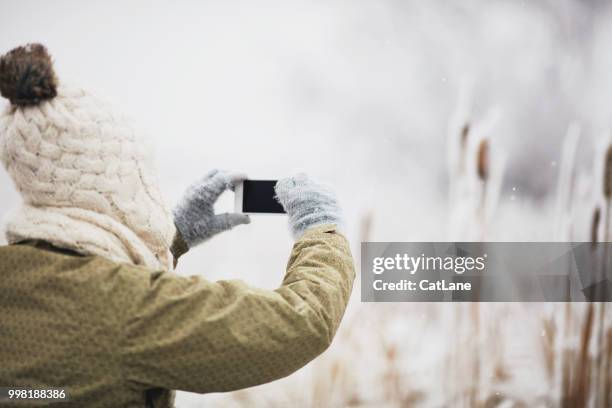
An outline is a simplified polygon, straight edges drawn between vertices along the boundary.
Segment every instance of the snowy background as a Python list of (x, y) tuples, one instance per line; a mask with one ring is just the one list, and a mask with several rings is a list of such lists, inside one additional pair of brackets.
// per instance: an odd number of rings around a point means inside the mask
[[(582, 130), (577, 150), (577, 190), (590, 206), (599, 153), (612, 133), (612, 6), (604, 1), (551, 0), (381, 1), (104, 1), (0, 1), (0, 53), (27, 42), (43, 42), (54, 56), (59, 77), (71, 79), (114, 101), (151, 138), (156, 147), (160, 181), (169, 203), (176, 202), (187, 185), (214, 167), (241, 171), (253, 178), (278, 178), (300, 170), (333, 184), (345, 209), (348, 235), (357, 256), (361, 238), (379, 241), (448, 241), (456, 204), (449, 199), (449, 141), (462, 117), (494, 145), (505, 165), (489, 240), (560, 240), (552, 209), (558, 182), (562, 143), (572, 122)], [(349, 348), (347, 339), (371, 334), (350, 325), (355, 314), (377, 321), (384, 315), (393, 339), (422, 359), (399, 368), (401, 380), (422, 391), (409, 403), (430, 406), (441, 403), (428, 396), (440, 378), (430, 370), (449, 350), (447, 319), (456, 312), (451, 307), (400, 305), (392, 313), (385, 305), (360, 305), (357, 292), (336, 343), (323, 358), (287, 379), (242, 393), (217, 396), (179, 395), (178, 406), (192, 407), (233, 402), (271, 406), (316, 404), (317, 376), (334, 370), (334, 359)], [(237, 278), (272, 289), (280, 282), (292, 243), (284, 216), (254, 217), (252, 224), (229, 231), (180, 259), (180, 274), (200, 274), (210, 279)], [(357, 405), (380, 399), (395, 401), (394, 395), (360, 395), (357, 391), (375, 371), (355, 357), (337, 360), (356, 377), (343, 383)], [(6, 173), (0, 170), (0, 216), (20, 201)], [(518, 388), (524, 395), (527, 385), (534, 387), (533, 396), (550, 393), (530, 368)], [(412, 329), (421, 325), (432, 331), (425, 346)], [(219, 210), (230, 210), (234, 202), (229, 194), (221, 199)], [(586, 240), (586, 228), (580, 223), (573, 238)], [(517, 345), (511, 351), (524, 357), (526, 352)], [(512, 332), (513, 318), (503, 328)], [(538, 334), (540, 320), (531, 319)], [(455, 232), (454, 239), (471, 239)]]

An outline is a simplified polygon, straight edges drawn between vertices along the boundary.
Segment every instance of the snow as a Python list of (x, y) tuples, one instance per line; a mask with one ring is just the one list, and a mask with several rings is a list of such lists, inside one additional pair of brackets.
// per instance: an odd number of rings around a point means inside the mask
[[(254, 178), (277, 178), (301, 170), (334, 185), (347, 216), (347, 234), (358, 259), (363, 220), (371, 213), (370, 241), (441, 241), (473, 239), (456, 220), (472, 203), (449, 201), (449, 127), (459, 106), (470, 105), (454, 119), (473, 121), (475, 135), (489, 138), (498, 153), (500, 171), (487, 239), (505, 241), (554, 241), (554, 206), (562, 143), (571, 122), (581, 124), (581, 142), (575, 157), (581, 194), (579, 237), (586, 237), (596, 151), (609, 140), (612, 91), (612, 7), (604, 3), (566, 0), (523, 2), (473, 0), (461, 2), (400, 0), (317, 2), (278, 1), (169, 3), (161, 1), (47, 2), (27, 0), (1, 5), (0, 52), (30, 41), (43, 41), (54, 55), (60, 78), (69, 77), (106, 96), (133, 118), (156, 146), (162, 189), (172, 203), (193, 180), (215, 167), (244, 172)], [(334, 345), (320, 358), (287, 379), (235, 394), (198, 396), (181, 392), (177, 400), (180, 407), (219, 406), (309, 406), (324, 394), (331, 395), (328, 406), (337, 406), (353, 396), (364, 406), (380, 406), (389, 398), (388, 379), (399, 372), (403, 398), (415, 398), (424, 406), (441, 406), (470, 382), (455, 370), (463, 364), (460, 347), (475, 347), (469, 340), (470, 321), (458, 319), (466, 305), (359, 304), (358, 281), (351, 305)], [(182, 258), (179, 272), (214, 279), (238, 278), (269, 289), (279, 284), (292, 243), (285, 218), (265, 216), (218, 237)], [(513, 380), (499, 389), (481, 389), (531, 401), (549, 393), (540, 354), (541, 321), (545, 308), (499, 305), (490, 309), (506, 317), (484, 315), (482, 325), (499, 331), (493, 338), (483, 333), (483, 357), (501, 355), (512, 364)], [(5, 172), (0, 171), (0, 212), (1, 216), (20, 201)], [(399, 363), (390, 364), (383, 351), (395, 344)], [(218, 205), (220, 211), (233, 209), (231, 196), (226, 194)]]

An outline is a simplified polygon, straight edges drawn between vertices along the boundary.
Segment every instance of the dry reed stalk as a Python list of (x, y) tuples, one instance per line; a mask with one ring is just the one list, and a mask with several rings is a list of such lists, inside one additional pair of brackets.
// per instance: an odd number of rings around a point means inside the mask
[(543, 326), (543, 336), (541, 336), (545, 367), (549, 379), (552, 383), (554, 375), (555, 369), (555, 349), (556, 327), (555, 323), (553, 318), (544, 318), (542, 322)]
[(480, 403), (480, 386), (481, 388), (480, 379), (480, 339), (481, 327), (480, 316), (480, 302), (475, 302), (470, 304), (470, 308), (472, 320), (474, 325), (475, 337), (475, 341), (473, 342), (472, 363), (472, 385), (469, 396), (469, 402), (471, 407), (477, 407)]
[[(453, 125), (449, 134), (448, 149), (448, 166), (449, 194), (449, 203), (457, 204), (454, 208), (461, 209), (460, 203), (465, 201), (469, 196), (469, 184), (465, 184), (468, 179), (466, 177), (467, 172), (468, 154), (470, 146), (470, 135), (472, 131), (472, 127), (465, 114), (463, 114), (456, 126)], [(451, 237), (451, 241), (455, 239), (457, 234), (460, 234), (465, 227), (460, 220), (455, 220), (456, 217), (452, 217), (452, 221), (448, 226)]]
[(423, 405), (420, 404), (426, 399), (425, 393), (419, 390), (410, 390), (407, 392), (405, 392), (401, 399), (399, 404), (400, 408), (415, 408)]
[[(481, 367), (480, 354), (481, 334), (482, 330), (481, 325), (481, 319), (480, 302), (470, 303), (470, 313), (474, 327), (475, 339), (473, 343), (472, 364), (472, 384), (469, 395), (469, 404), (473, 407), (481, 405)], [(481, 191), (480, 204), (478, 209), (480, 224), (480, 231), (481, 241), (484, 241), (486, 234), (486, 202), (488, 182), (490, 171), (490, 156), (488, 139), (482, 139), (478, 146), (476, 161), (476, 172), (482, 186)], [(480, 297), (480, 285), (476, 285), (474, 289), (475, 297), (478, 301)]]
[(568, 348), (563, 350), (563, 363), (561, 385), (561, 389), (560, 408), (571, 408), (572, 399), (573, 377), (572, 379), (573, 367), (573, 363), (576, 359), (576, 351)]
[[(606, 151), (604, 162), (603, 193), (606, 205), (603, 256), (600, 275), (600, 280), (606, 279), (606, 270), (608, 263), (608, 253), (612, 199), (612, 145), (609, 145)], [(599, 406), (601, 395), (605, 392), (605, 380), (606, 376), (604, 372), (605, 366), (602, 358), (598, 358), (595, 370), (595, 374), (596, 406)], [(599, 309), (597, 349), (600, 354), (604, 351), (604, 346), (606, 303), (601, 301)], [(603, 300), (604, 294), (599, 293), (595, 296)], [(604, 289), (604, 284), (600, 286)]]
[[(595, 406), (598, 407), (602, 397), (605, 392), (606, 382), (606, 376), (605, 371), (606, 367), (604, 354), (605, 352), (605, 326), (606, 302), (599, 302), (599, 309), (598, 336), (597, 343), (598, 349), (597, 354), (595, 378), (596, 383), (595, 386), (595, 397), (596, 401)], [(608, 407), (605, 404), (604, 407)]]
[(572, 123), (568, 129), (562, 145), (559, 172), (559, 177), (557, 191), (557, 196), (555, 212), (555, 240), (571, 242), (573, 233), (572, 212), (575, 193), (575, 163), (576, 153), (580, 138), (580, 126), (576, 123)]
[(383, 376), (384, 381), (385, 399), (389, 402), (401, 400), (401, 376), (397, 367), (398, 353), (397, 346), (394, 344), (388, 344), (382, 340), (382, 346), (386, 365), (386, 370)]
[(497, 392), (488, 396), (483, 404), (483, 408), (493, 408), (503, 406), (504, 404), (507, 400), (505, 396)]
[(608, 329), (606, 337), (605, 358), (605, 369), (604, 373), (605, 378), (604, 385), (605, 383), (604, 391), (604, 395), (603, 406), (608, 407), (612, 405), (612, 329)]
[(325, 404), (328, 399), (328, 393), (329, 389), (327, 387), (327, 381), (323, 380), (323, 376), (317, 376), (312, 387), (312, 402), (313, 406), (323, 406), (319, 404)]
[(332, 360), (320, 362), (319, 371), (325, 372), (316, 376), (312, 390), (312, 405), (316, 407), (337, 404), (342, 401), (344, 407), (349, 398), (354, 399), (359, 397), (346, 391), (350, 388), (347, 386), (349, 374), (345, 365), (341, 359), (337, 358)]
[[(600, 355), (597, 359), (594, 369), (595, 371), (595, 406), (598, 407), (603, 394), (608, 392), (605, 391), (605, 380), (606, 376), (604, 372), (605, 366), (603, 359), (601, 355), (603, 351), (605, 324), (605, 303), (600, 301), (598, 328), (597, 350)], [(595, 260), (594, 273), (601, 273), (600, 279), (605, 278), (605, 263), (600, 271), (598, 267), (599, 253), (597, 244), (599, 241), (599, 225), (601, 221), (601, 212), (599, 207), (597, 207), (593, 214), (591, 226), (591, 240), (592, 250), (595, 251), (594, 256)]]
[(568, 347), (569, 339), (573, 331), (572, 321), (573, 321), (572, 305), (569, 300), (565, 303), (564, 326), (565, 341), (563, 345), (561, 353), (562, 355), (562, 366), (561, 389), (561, 401), (565, 401), (570, 391), (570, 386), (572, 363), (571, 353)]
[(470, 125), (468, 121), (463, 127), (461, 131), (460, 137), (459, 160), (459, 172), (461, 177), (465, 172), (465, 163), (466, 155), (469, 143)]
[(612, 145), (610, 145), (606, 151), (605, 162), (604, 161), (603, 193), (606, 204), (604, 239), (604, 251), (602, 269), (604, 273), (607, 266), (608, 255), (607, 244), (609, 242), (611, 210), (612, 202)]
[(402, 377), (399, 348), (396, 343), (387, 343), (381, 335), (380, 340), (385, 362), (385, 370), (383, 374), (383, 386), (385, 397), (384, 402), (398, 405), (390, 405), (404, 408), (410, 408), (416, 406), (425, 399), (426, 395), (421, 391), (410, 387), (402, 386)]
[(588, 303), (586, 313), (581, 332), (580, 345), (575, 378), (569, 398), (569, 407), (586, 407), (589, 401), (589, 395), (591, 380), (591, 358), (589, 355), (589, 347), (593, 331), (594, 321), (594, 307), (593, 303)]
[[(606, 152), (604, 167), (604, 180), (603, 191), (606, 204), (606, 212), (605, 223), (604, 240), (605, 244), (609, 242), (611, 210), (612, 200), (612, 145), (610, 145)], [(604, 251), (603, 268), (607, 267), (607, 257), (608, 253), (607, 248), (608, 245), (604, 245)]]
[(461, 389), (457, 385), (459, 381), (456, 381), (463, 367), (465, 356), (462, 351), (465, 349), (465, 339), (462, 333), (462, 329), (464, 325), (465, 314), (463, 312), (463, 304), (452, 304), (454, 307), (454, 317), (453, 321), (455, 329), (454, 331), (457, 335), (459, 340), (453, 342), (453, 348), (450, 354), (449, 372), (451, 380), (449, 382), (451, 390), (450, 396), (454, 399)]
[[(508, 381), (511, 377), (510, 373), (507, 368), (503, 357), (507, 339), (502, 333), (501, 326), (505, 323), (500, 319), (493, 319), (491, 323), (491, 327), (487, 341), (490, 345), (492, 358), (492, 365), (493, 367), (491, 377), (492, 382), (502, 383)], [(509, 314), (508, 309), (506, 305), (500, 307), (497, 314), (500, 315)]]
[(561, 344), (560, 356), (561, 360), (560, 365), (560, 385), (559, 406), (562, 408), (570, 408), (573, 383), (572, 382), (572, 376), (576, 359), (574, 350), (570, 349), (568, 342), (573, 333), (573, 322), (574, 318), (571, 300), (569, 283), (568, 285), (566, 295), (566, 301), (564, 305), (564, 335)]

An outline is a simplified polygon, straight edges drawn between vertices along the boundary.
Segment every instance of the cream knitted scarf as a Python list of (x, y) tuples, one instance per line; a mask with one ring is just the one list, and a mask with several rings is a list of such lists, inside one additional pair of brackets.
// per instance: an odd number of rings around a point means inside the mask
[(154, 269), (170, 269), (169, 254), (161, 252), (157, 254), (130, 229), (108, 216), (91, 211), (78, 208), (40, 207), (24, 205), (7, 219), (5, 227), (6, 238), (9, 243), (16, 243), (24, 240), (33, 239), (42, 240), (61, 248), (67, 248), (83, 254), (92, 254), (101, 256), (120, 263), (128, 263), (147, 266)]

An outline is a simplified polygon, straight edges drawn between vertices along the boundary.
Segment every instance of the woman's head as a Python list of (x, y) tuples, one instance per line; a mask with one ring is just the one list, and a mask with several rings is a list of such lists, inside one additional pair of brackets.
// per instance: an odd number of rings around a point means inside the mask
[(116, 114), (109, 105), (83, 89), (66, 84), (57, 78), (54, 72), (51, 57), (41, 44), (31, 44), (11, 51), (0, 58), (0, 93), (11, 103), (0, 117), (0, 160), (13, 180), (26, 205), (37, 207), (68, 208), (82, 210), (106, 216), (128, 228), (150, 249), (163, 267), (170, 264), (168, 249), (175, 231), (171, 216), (164, 203), (155, 178), (150, 151), (125, 118)]

